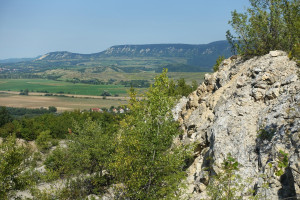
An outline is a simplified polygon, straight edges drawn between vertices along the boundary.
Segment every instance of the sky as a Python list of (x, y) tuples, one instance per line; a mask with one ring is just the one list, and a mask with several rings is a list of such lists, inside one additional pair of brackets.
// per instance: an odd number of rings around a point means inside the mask
[(228, 23), (231, 17), (231, 11), (236, 10), (243, 13), (249, 5), (249, 0), (0, 0), (0, 59), (34, 57), (55, 51), (68, 51), (76, 53), (93, 53), (100, 52), (114, 45), (131, 44), (150, 44), (173, 43), (196, 44), (206, 44), (215, 41), (226, 39), (225, 34), (230, 27)]

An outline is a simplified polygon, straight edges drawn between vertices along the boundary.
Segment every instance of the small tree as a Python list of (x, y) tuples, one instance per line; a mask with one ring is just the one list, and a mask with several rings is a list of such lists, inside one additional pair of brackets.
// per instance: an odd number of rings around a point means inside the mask
[(197, 89), (199, 85), (196, 80), (193, 80), (192, 83), (192, 89), (193, 91)]
[(12, 117), (8, 111), (6, 107), (2, 106), (0, 108), (0, 127), (6, 124), (7, 123), (11, 122), (12, 121)]
[(26, 88), (24, 91), (24, 95), (28, 96), (29, 92), (30, 91)]
[(178, 95), (183, 96), (188, 96), (192, 91), (192, 87), (190, 85), (186, 84), (186, 83), (184, 78), (179, 78), (181, 79), (177, 80), (177, 84), (175, 93)]
[(15, 136), (9, 136), (0, 146), (0, 199), (10, 199), (12, 191), (17, 190), (23, 189), (28, 184), (28, 180), (22, 172), (25, 168), (24, 161), (28, 156), (28, 149), (23, 146), (17, 145)]
[(243, 187), (240, 183), (241, 181), (241, 177), (236, 173), (239, 169), (240, 168), (240, 164), (229, 154), (228, 153), (226, 160), (225, 158), (222, 164), (221, 171), (210, 179), (209, 184), (207, 188), (207, 192), (210, 198), (213, 199), (222, 199), (226, 200), (235, 199), (240, 199), (241, 197), (239, 193), (243, 191)]
[(107, 92), (109, 91), (105, 91), (103, 92), (102, 92), (101, 96), (111, 96), (111, 93)]
[(232, 46), (232, 50), (246, 57), (250, 57), (265, 54), (272, 50), (280, 50), (291, 51), (294, 45), (300, 43), (300, 23), (299, 0), (250, 0), (251, 7), (247, 9), (247, 13), (238, 13), (236, 10), (232, 12), (232, 18), (229, 22), (237, 36), (233, 36), (228, 30), (226, 35), (227, 39)]
[(213, 71), (215, 72), (219, 70), (219, 67), (223, 60), (224, 62), (225, 58), (224, 56), (219, 56), (217, 60), (216, 59), (216, 63), (213, 67)]
[(49, 106), (48, 110), (50, 111), (48, 112), (53, 112), (53, 113), (57, 112), (57, 108), (54, 106)]
[(44, 151), (49, 149), (51, 146), (51, 142), (52, 138), (50, 134), (50, 130), (46, 130), (48, 131), (43, 131), (37, 136), (36, 143), (40, 149), (40, 150)]
[(171, 148), (174, 137), (179, 134), (178, 124), (174, 122), (170, 111), (174, 103), (174, 99), (168, 95), (169, 91), (168, 86), (169, 82), (166, 69), (160, 76), (156, 77), (154, 85), (150, 87), (145, 99), (140, 101), (136, 98), (136, 94), (133, 89), (130, 94), (131, 98), (129, 104), (130, 114), (126, 115), (125, 119), (121, 122), (121, 128), (118, 136), (116, 140), (116, 152), (113, 157), (113, 161), (110, 164), (113, 174), (120, 183), (124, 184), (124, 187), (118, 187), (122, 191), (125, 199), (174, 199), (179, 190), (178, 189), (180, 182), (184, 175), (185, 158), (187, 151), (180, 152), (177, 148)]

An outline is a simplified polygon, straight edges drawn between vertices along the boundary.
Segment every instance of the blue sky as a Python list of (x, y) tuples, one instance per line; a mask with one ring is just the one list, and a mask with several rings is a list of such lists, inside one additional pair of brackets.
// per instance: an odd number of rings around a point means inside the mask
[(28, 57), (33, 57), (54, 51), (69, 51), (79, 53), (94, 53), (102, 51), (114, 45), (125, 44), (181, 43), (194, 44), (202, 44), (225, 39), (225, 32), (231, 27), (227, 24), (231, 16), (230, 12), (236, 9), (242, 13), (249, 4), (247, 0), (0, 0), (0, 59)]

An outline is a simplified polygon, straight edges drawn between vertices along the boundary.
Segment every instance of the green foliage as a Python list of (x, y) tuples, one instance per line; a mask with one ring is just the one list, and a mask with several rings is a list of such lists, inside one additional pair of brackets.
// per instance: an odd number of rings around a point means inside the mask
[(235, 173), (239, 170), (239, 169), (241, 165), (240, 165), (229, 153), (222, 163), (221, 172), (220, 172), (214, 176), (209, 180), (209, 184), (207, 187), (207, 192), (211, 200), (212, 199), (227, 199), (241, 199), (240, 193), (244, 188), (244, 186), (240, 184), (241, 180), (241, 177)]
[(280, 176), (284, 174), (285, 167), (286, 169), (289, 165), (288, 153), (283, 152), (285, 151), (280, 150), (278, 154), (278, 160), (277, 165), (278, 163), (277, 167), (278, 167), (275, 173), (276, 176)]
[(12, 117), (6, 108), (7, 107), (1, 106), (0, 109), (0, 127), (6, 124), (7, 123), (12, 121)]
[(175, 85), (174, 81), (172, 78), (169, 82), (168, 87), (168, 95), (170, 96), (174, 96), (178, 97), (187, 96), (192, 92), (197, 89), (198, 85), (198, 83), (194, 80), (193, 79), (192, 85), (188, 85), (185, 80), (184, 78), (181, 78), (177, 80), (177, 85)]
[(182, 78), (177, 81), (176, 93), (183, 96), (187, 96), (192, 92), (192, 88), (188, 85), (186, 83), (184, 78)]
[(232, 46), (232, 50), (246, 57), (250, 57), (265, 54), (272, 50), (283, 50), (288, 52), (292, 50), (293, 46), (300, 44), (300, 23), (299, 0), (250, 0), (251, 6), (246, 13), (239, 13), (236, 11), (232, 11), (232, 18), (229, 22), (237, 36), (233, 36), (228, 30), (226, 34), (227, 39)]
[[(59, 199), (75, 198), (75, 197), (71, 195), (76, 195), (76, 200), (77, 199), (82, 199), (83, 196), (87, 194), (98, 194), (104, 192), (106, 187), (111, 184), (112, 178), (107, 171), (109, 171), (108, 166), (115, 148), (113, 141), (113, 139), (117, 126), (117, 121), (113, 115), (109, 114), (100, 115), (102, 120), (93, 120), (93, 117), (87, 117), (84, 123), (76, 120), (73, 131), (68, 137), (67, 148), (56, 148), (46, 159), (44, 163), (47, 170), (47, 180), (54, 180), (58, 178), (64, 178), (70, 181), (66, 187), (64, 188), (57, 194)], [(84, 179), (80, 178), (74, 180), (74, 176), (79, 177), (84, 176)]]
[(57, 111), (56, 107), (52, 106), (50, 106), (49, 109), (43, 108), (44, 107), (34, 109), (28, 108), (24, 108), (6, 107), (6, 108), (12, 116), (16, 119), (17, 119), (24, 116), (31, 116), (40, 115), (48, 113), (55, 112)]
[[(300, 68), (300, 43), (296, 44), (295, 44), (292, 49), (289, 53), (289, 55), (288, 55), (290, 59), (295, 60), (298, 67), (299, 68)], [(298, 77), (299, 79), (300, 77), (300, 69), (298, 69), (297, 73)]]
[(213, 71), (215, 72), (219, 70), (219, 66), (221, 63), (221, 62), (225, 60), (225, 57), (223, 56), (219, 56), (217, 60), (216, 59), (216, 63), (213, 67)]
[(107, 92), (109, 91), (105, 91), (101, 93), (101, 96), (106, 96), (104, 97), (108, 96), (111, 96), (111, 93)]
[(20, 95), (24, 95), (28, 96), (29, 92), (29, 90), (27, 89), (23, 90), (20, 90), (19, 96)]
[(152, 199), (175, 198), (178, 192), (178, 188), (180, 181), (184, 176), (184, 170), (186, 156), (184, 152), (180, 152), (178, 147), (171, 148), (173, 138), (180, 133), (178, 129), (178, 124), (174, 122), (170, 111), (174, 103), (174, 99), (168, 95), (169, 89), (169, 81), (167, 75), (167, 70), (164, 70), (162, 74), (155, 79), (154, 86), (151, 86), (146, 96), (145, 100), (139, 101), (135, 98), (136, 93), (133, 89), (130, 94), (131, 98), (129, 107), (131, 111), (121, 123), (121, 128), (116, 139), (116, 151), (110, 164), (111, 169), (115, 178), (125, 186), (120, 188), (123, 198), (136, 199)]
[(169, 82), (169, 86), (168, 93), (169, 96), (175, 96), (176, 92), (174, 91), (176, 91), (175, 87), (176, 87), (175, 83), (173, 79), (172, 78)]
[(193, 80), (192, 83), (191, 88), (192, 86), (192, 91), (195, 91), (198, 87), (199, 85), (197, 81), (195, 80)]
[(114, 151), (113, 136), (114, 132), (103, 129), (101, 123), (90, 120), (92, 119), (87, 119), (83, 125), (76, 125), (74, 130), (74, 134), (73, 134), (68, 138), (72, 141), (68, 144), (70, 153), (72, 154), (71, 157), (74, 166), (75, 166), (79, 173), (85, 172), (91, 174), (97, 172), (102, 176), (103, 170), (108, 170), (108, 164), (111, 159), (111, 155)]
[(107, 127), (111, 126), (108, 124), (116, 121), (119, 116), (113, 116), (112, 114), (106, 113), (87, 112), (83, 113), (77, 110), (78, 111), (66, 112), (58, 115), (50, 114), (46, 114), (38, 116), (31, 118), (22, 118), (18, 120), (14, 120), (12, 123), (8, 123), (4, 126), (0, 128), (0, 136), (5, 137), (12, 133), (15, 133), (17, 137), (22, 138), (28, 140), (34, 140), (38, 137), (41, 132), (49, 130), (51, 131), (50, 134), (53, 139), (62, 139), (66, 137), (70, 130), (74, 129), (74, 121), (80, 124), (84, 123), (89, 116), (93, 121), (96, 120), (102, 121), (103, 126)]
[(47, 178), (48, 180), (57, 179), (58, 177), (63, 178), (72, 174), (74, 169), (70, 163), (70, 157), (69, 152), (65, 149), (58, 147), (47, 157), (44, 163), (48, 172), (49, 177)]
[(28, 149), (21, 145), (16, 143), (16, 139), (15, 136), (11, 136), (6, 138), (6, 139), (0, 146), (0, 199), (9, 199), (12, 191), (17, 190), (24, 189), (28, 184), (28, 177), (22, 172), (25, 168), (24, 160), (28, 157)]
[(3, 126), (1, 127), (0, 128), (0, 137), (6, 138), (8, 136), (14, 133), (15, 127), (13, 123), (11, 122), (7, 123)]
[(55, 113), (57, 110), (58, 109), (54, 106), (49, 106), (48, 110), (50, 111), (48, 112), (51, 112)]
[(261, 129), (258, 131), (258, 138), (260, 138), (262, 140), (266, 140), (271, 141), (272, 137), (273, 138), (275, 131), (274, 129), (271, 130)]
[(125, 86), (126, 87), (142, 88), (146, 88), (150, 87), (150, 82), (147, 80), (134, 80), (126, 81), (122, 80), (118, 83)]
[(41, 151), (45, 151), (49, 149), (52, 145), (51, 141), (52, 139), (51, 135), (50, 134), (50, 130), (46, 130), (48, 131), (43, 131), (37, 136), (36, 143)]

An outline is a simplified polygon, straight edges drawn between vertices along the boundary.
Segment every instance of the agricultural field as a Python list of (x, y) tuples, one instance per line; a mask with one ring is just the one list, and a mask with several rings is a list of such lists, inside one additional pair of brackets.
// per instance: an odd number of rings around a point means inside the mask
[(34, 93), (27, 96), (21, 95), (11, 92), (0, 92), (0, 106), (27, 108), (40, 108), (42, 107), (47, 108), (50, 106), (55, 106), (58, 112), (62, 112), (67, 110), (69, 111), (77, 109), (82, 110), (88, 110), (91, 108), (109, 108), (112, 106), (118, 107), (116, 106), (126, 105), (128, 98), (126, 97), (107, 97), (105, 100), (101, 97), (91, 97), (81, 96), (77, 95), (76, 97), (68, 96), (60, 97), (62, 96), (43, 96), (39, 94)]
[(82, 84), (78, 83), (74, 84), (69, 82), (57, 81), (42, 79), (0, 79), (0, 91), (18, 91), (27, 89), (31, 92), (42, 92), (40, 91), (51, 93), (70, 94), (89, 95), (100, 96), (105, 90), (114, 95), (126, 96), (128, 88), (121, 85), (96, 85)]
[[(99, 96), (105, 91), (107, 91), (113, 95), (127, 96), (127, 92), (129, 88), (122, 85), (117, 84), (103, 85), (96, 85), (76, 83), (67, 82), (63, 80), (59, 81), (44, 79), (0, 79), (0, 91), (18, 91), (27, 89), (31, 92), (35, 92), (46, 91), (50, 93), (76, 94), (83, 95), (90, 95)], [(91, 79), (95, 78), (101, 80), (106, 80), (113, 79), (117, 82), (124, 80), (124, 81), (131, 80), (147, 80), (153, 84), (155, 76), (159, 74), (152, 72), (128, 73), (116, 72), (92, 73), (87, 73), (77, 74), (73, 71), (64, 70), (53, 70), (52, 73), (57, 74), (63, 73), (65, 75), (61, 78), (65, 79), (77, 78), (84, 79)], [(181, 78), (185, 79), (186, 83), (191, 84), (193, 80), (196, 80), (199, 85), (204, 79), (205, 72), (169, 72), (168, 74), (169, 78), (174, 79), (175, 81)], [(142, 93), (146, 90), (146, 88), (136, 89)]]
[[(155, 82), (154, 81), (155, 76), (156, 76), (161, 73), (156, 73), (153, 71), (146, 71), (135, 73), (116, 72), (109, 68), (105, 70), (107, 71), (101, 72), (96, 72), (91, 69), (85, 70), (84, 72), (80, 72), (75, 70), (67, 70), (61, 69), (49, 70), (45, 72), (37, 74), (46, 77), (49, 75), (54, 76), (59, 76), (58, 80), (64, 81), (69, 79), (77, 78), (82, 80), (95, 79), (106, 81), (112, 79), (116, 81), (116, 83), (120, 82), (121, 80), (125, 81), (134, 80), (147, 80), (151, 83)], [(187, 83), (191, 84), (193, 80), (195, 80), (199, 83), (201, 83), (204, 79), (204, 75), (210, 72), (168, 72), (168, 77), (177, 80), (181, 78), (184, 78)]]
[[(127, 104), (128, 98), (128, 92), (129, 88), (122, 85), (113, 84), (109, 85), (96, 85), (76, 83), (43, 79), (0, 79), (0, 106), (33, 108), (37, 108), (53, 106), (57, 107), (58, 111), (61, 112), (65, 110), (72, 110), (76, 109), (85, 110), (96, 107), (103, 107), (108, 108), (112, 106), (118, 106)], [(148, 80), (152, 83), (157, 73), (150, 72), (138, 73), (106, 73), (97, 74), (99, 79), (110, 77), (113, 77), (118, 80), (122, 80), (121, 77), (125, 80)], [(196, 79), (199, 85), (203, 81), (205, 73), (200, 72), (192, 73), (185, 72), (185, 73), (172, 72), (167, 74), (172, 79), (177, 80), (183, 77), (189, 85), (194, 80)], [(142, 95), (148, 88), (137, 88), (138, 96)], [(20, 91), (28, 89), (30, 95), (19, 95)], [(107, 96), (105, 100), (101, 95), (105, 91), (109, 92), (113, 96)], [(55, 95), (51, 96), (50, 97), (50, 93)]]

